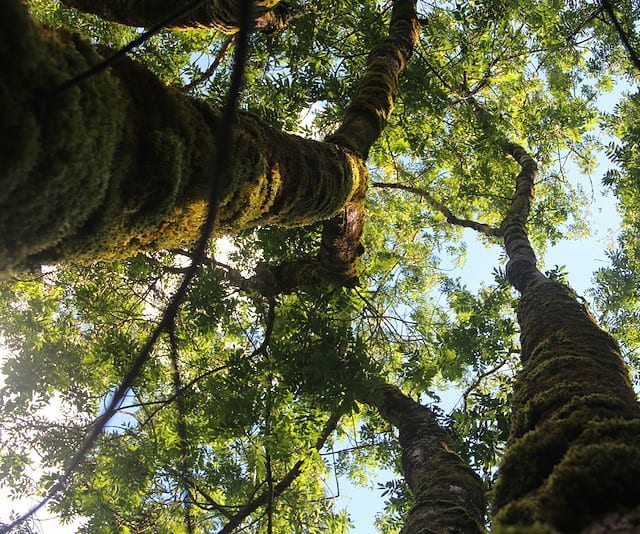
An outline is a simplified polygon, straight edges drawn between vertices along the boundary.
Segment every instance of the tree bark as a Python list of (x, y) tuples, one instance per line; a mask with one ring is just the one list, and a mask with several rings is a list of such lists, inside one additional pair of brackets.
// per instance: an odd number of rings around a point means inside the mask
[(484, 515), (486, 511), (484, 488), (480, 477), (454, 453), (453, 441), (447, 432), (440, 425), (432, 411), (403, 394), (399, 388), (389, 384), (385, 384), (376, 388), (371, 397), (362, 401), (376, 407), (382, 417), (399, 430), (399, 442), (402, 448), (402, 462), (405, 479), (411, 490), (416, 502), (409, 514), (402, 531), (405, 534), (463, 534), (484, 532)]
[[(151, 27), (162, 19), (184, 6), (186, 1), (180, 0), (61, 0), (64, 4), (84, 12), (93, 14), (110, 21), (130, 26), (141, 27)], [(173, 27), (213, 27), (226, 34), (232, 34), (237, 33), (239, 26), (239, 2), (235, 0), (207, 0), (203, 5), (176, 21)], [(256, 20), (256, 29), (271, 32), (282, 28), (289, 16), (289, 10), (284, 4), (278, 8), (279, 0), (257, 0), (254, 4), (254, 16)]]
[(67, 32), (35, 28), (18, 0), (9, 0), (0, 4), (0, 81), (0, 135), (3, 141), (0, 157), (0, 273), (6, 273), (34, 265), (65, 260), (95, 261), (116, 259), (154, 248), (181, 248), (193, 242), (206, 212), (209, 187), (216, 187), (219, 195), (217, 232), (232, 232), (259, 224), (304, 225), (332, 217), (353, 198), (360, 198), (368, 176), (362, 160), (343, 148), (274, 131), (249, 114), (240, 114), (235, 137), (234, 167), (229, 183), (221, 184), (210, 172), (215, 151), (214, 134), (220, 120), (215, 109), (165, 86), (145, 68), (126, 58), (107, 72), (84, 81), (55, 98), (47, 98), (55, 88), (103, 59), (92, 46)]
[(624, 513), (640, 506), (640, 410), (616, 342), (598, 326), (571, 290), (556, 282), (536, 280), (523, 293), (518, 309), (518, 318), (521, 326), (522, 366), (515, 389), (512, 410), (512, 426), (506, 454), (501, 466), (499, 479), (494, 492), (494, 524), (502, 526), (550, 526), (561, 532), (577, 532), (612, 512)]
[(501, 227), (509, 260), (507, 275), (510, 281), (522, 294), (518, 308), (518, 318), (521, 329), (521, 358), (523, 367), (518, 376), (512, 406), (512, 425), (505, 455), (494, 492), (494, 529), (498, 532), (630, 532), (635, 530), (608, 530), (616, 525), (640, 524), (637, 513), (640, 508), (640, 409), (617, 344), (609, 334), (602, 330), (568, 287), (550, 280), (537, 270), (535, 257), (525, 230), (536, 172), (535, 163), (521, 147), (509, 144), (507, 149), (522, 167), (511, 209)]

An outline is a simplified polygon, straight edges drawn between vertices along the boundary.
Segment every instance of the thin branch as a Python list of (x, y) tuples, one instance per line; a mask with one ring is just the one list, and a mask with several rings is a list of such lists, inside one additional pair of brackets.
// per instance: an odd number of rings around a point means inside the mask
[(235, 38), (235, 35), (231, 35), (226, 38), (213, 62), (209, 66), (201, 75), (194, 79), (188, 84), (183, 87), (184, 91), (189, 91), (206, 81), (214, 74)]
[[(288, 489), (295, 480), (302, 472), (304, 460), (298, 460), (294, 465), (280, 481), (271, 488), (265, 491), (242, 508), (217, 534), (230, 534), (237, 527), (241, 524), (243, 520), (253, 513), (260, 507), (268, 504), (270, 499), (275, 499)], [(342, 415), (342, 411), (339, 409), (330, 416), (315, 444), (315, 450), (319, 451), (324, 445), (327, 439), (335, 429)]]
[[(184, 491), (185, 496), (183, 499), (185, 518), (185, 523), (187, 534), (193, 534), (194, 530), (191, 508), (192, 507), (191, 496), (188, 490), (190, 477), (188, 446), (189, 441), (188, 432), (185, 415), (185, 407), (182, 396), (178, 395), (176, 399), (177, 419), (176, 426), (181, 452), (179, 478)], [(178, 361), (178, 342), (174, 327), (168, 331), (171, 350), (171, 360), (173, 369), (173, 384), (174, 394), (182, 389), (182, 383)]]
[(627, 51), (632, 62), (638, 71), (640, 72), (640, 58), (630, 41), (628, 33), (623, 29), (612, 5), (608, 0), (601, 0), (601, 4), (609, 17), (617, 32), (624, 46)]
[(425, 199), (430, 206), (436, 211), (444, 215), (448, 223), (463, 227), (470, 228), (478, 232), (491, 237), (497, 237), (501, 236), (500, 229), (496, 227), (475, 221), (458, 218), (444, 205), (433, 198), (427, 191), (423, 189), (396, 183), (373, 182), (372, 187), (383, 188), (398, 189), (413, 193), (418, 195)]
[[(467, 408), (467, 403), (469, 395), (481, 384), (484, 379), (495, 373), (508, 363), (508, 358), (505, 358), (493, 367), (477, 375), (473, 382), (468, 386), (462, 394), (460, 398), (456, 403), (456, 408), (459, 403), (462, 399), (463, 404), (463, 408), (466, 412)], [(510, 350), (507, 355), (511, 355), (514, 351)]]

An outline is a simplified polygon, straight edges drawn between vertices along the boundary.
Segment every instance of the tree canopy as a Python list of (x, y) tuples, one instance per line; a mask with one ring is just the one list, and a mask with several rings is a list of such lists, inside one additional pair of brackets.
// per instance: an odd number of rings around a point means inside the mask
[[(15, 503), (1, 531), (30, 532), (35, 527), (25, 499), (41, 503), (82, 532), (348, 532), (351, 520), (329, 487), (334, 478), (369, 484), (381, 468), (398, 473), (384, 488), (387, 508), (375, 521), (380, 532), (633, 532), (640, 524), (640, 411), (633, 388), (638, 383), (640, 136), (638, 4), (634, 2), (514, 1), (422, 2), (407, 0), (240, 1), (6, 0), (0, 6), (0, 335), (5, 352), (0, 393), (0, 481)], [(591, 191), (599, 181), (617, 196), (623, 226), (589, 295), (578, 296), (564, 284), (562, 267), (542, 268), (535, 255), (566, 238), (583, 237), (602, 221), (587, 216)], [(503, 246), (491, 279), (471, 288), (461, 273), (468, 241), (462, 229), (473, 229), (480, 244)], [(448, 414), (437, 406), (447, 389), (461, 398)], [(597, 154), (605, 154), (611, 165), (603, 176), (597, 168)], [(612, 111), (601, 96), (612, 92), (619, 101)]]

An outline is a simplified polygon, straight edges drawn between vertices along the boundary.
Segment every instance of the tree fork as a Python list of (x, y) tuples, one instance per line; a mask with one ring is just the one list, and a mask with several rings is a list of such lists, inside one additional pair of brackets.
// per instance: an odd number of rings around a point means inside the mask
[[(397, 92), (398, 78), (405, 68), (419, 36), (419, 29), (415, 0), (395, 0), (392, 9), (388, 37), (370, 52), (366, 72), (358, 84), (354, 98), (346, 110), (344, 120), (335, 133), (327, 137), (327, 141), (345, 147), (366, 160), (372, 145), (379, 137), (393, 108)], [(343, 208), (342, 212), (323, 224), (321, 248), (318, 257), (318, 267), (314, 269), (313, 275), (346, 287), (353, 287), (358, 283), (357, 274), (358, 262), (364, 251), (361, 241), (365, 218), (364, 211), (364, 189), (361, 195), (354, 198)], [(309, 269), (302, 269), (299, 274), (304, 274)]]

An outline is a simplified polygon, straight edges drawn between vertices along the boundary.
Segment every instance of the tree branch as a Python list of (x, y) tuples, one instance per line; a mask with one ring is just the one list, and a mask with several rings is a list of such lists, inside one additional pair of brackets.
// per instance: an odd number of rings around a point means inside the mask
[[(84, 12), (94, 14), (103, 19), (130, 26), (141, 27), (150, 27), (157, 22), (159, 13), (161, 14), (169, 8), (180, 8), (182, 3), (178, 0), (164, 0), (131, 2), (120, 0), (61, 0), (64, 4)], [(237, 34), (240, 27), (241, 8), (242, 0), (208, 0), (200, 4), (197, 9), (184, 13), (179, 17), (174, 18), (170, 27), (175, 28), (202, 27), (215, 28), (226, 34)], [(279, 8), (278, 0), (258, 0), (251, 2), (253, 26), (256, 29), (269, 34), (284, 28), (290, 17), (290, 11), (287, 5)]]
[[(237, 527), (241, 524), (243, 520), (253, 513), (260, 507), (268, 504), (271, 499), (275, 499), (288, 489), (295, 480), (302, 472), (304, 460), (298, 460), (282, 479), (276, 484), (262, 493), (246, 505), (236, 514), (228, 522), (217, 534), (230, 534)], [(336, 427), (343, 413), (339, 411), (332, 414), (327, 421), (315, 445), (315, 450), (319, 451)]]
[(463, 227), (470, 228), (478, 232), (491, 237), (500, 237), (500, 229), (486, 224), (470, 220), (462, 219), (457, 217), (444, 205), (433, 198), (430, 193), (423, 189), (396, 183), (374, 182), (371, 186), (379, 188), (386, 188), (403, 190), (418, 195), (426, 200), (432, 209), (444, 215), (447, 222), (456, 225)]
[(222, 60), (225, 56), (229, 48), (235, 39), (235, 35), (231, 35), (225, 39), (213, 62), (208, 67), (201, 75), (191, 80), (188, 84), (184, 86), (183, 90), (187, 92), (208, 80), (215, 72), (219, 66)]
[(640, 58), (630, 41), (628, 33), (623, 28), (616, 14), (613, 6), (609, 0), (601, 0), (601, 4), (609, 17), (621, 40), (635, 68), (640, 72)]

